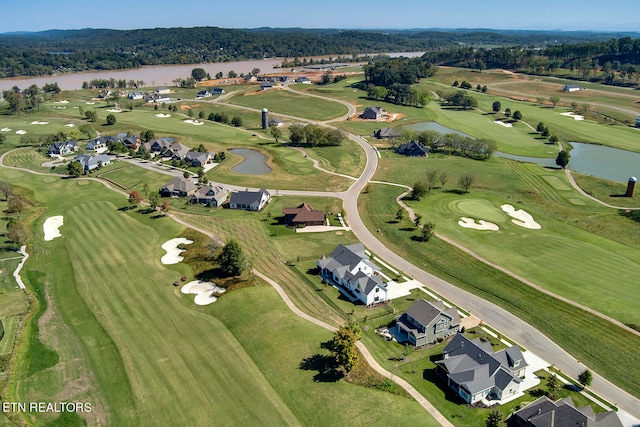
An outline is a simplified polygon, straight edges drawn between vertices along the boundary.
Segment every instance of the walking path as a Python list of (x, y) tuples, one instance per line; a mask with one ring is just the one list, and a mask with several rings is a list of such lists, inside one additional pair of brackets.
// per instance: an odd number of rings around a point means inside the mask
[(19, 273), (23, 267), (25, 263), (29, 257), (29, 255), (26, 251), (26, 245), (22, 245), (18, 251), (18, 253), (22, 254), (23, 256), (22, 260), (18, 265), (16, 269), (13, 274), (14, 277), (18, 285), (21, 289), (25, 289), (25, 286)]
[[(387, 378), (395, 382), (411, 395), (414, 399), (444, 427), (454, 427), (454, 425), (450, 422), (408, 382), (394, 375), (381, 367), (363, 343), (358, 340), (357, 347), (369, 365), (377, 372)], [(271, 285), (275, 289), (292, 312), (302, 318), (334, 333), (338, 329), (318, 319), (308, 315), (297, 308), (279, 284), (260, 272), (254, 269), (253, 273), (260, 278)]]

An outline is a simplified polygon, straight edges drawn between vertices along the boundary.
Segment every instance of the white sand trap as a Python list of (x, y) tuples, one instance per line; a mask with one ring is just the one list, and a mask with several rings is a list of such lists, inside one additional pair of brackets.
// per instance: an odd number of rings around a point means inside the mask
[(44, 233), (44, 241), (50, 241), (57, 237), (61, 236), (59, 229), (63, 224), (63, 216), (53, 216), (46, 219), (43, 225)]
[(70, 124), (66, 124), (63, 126), (68, 127), (75, 127), (75, 124), (71, 123)]
[(60, 101), (56, 101), (53, 103), (67, 104), (70, 102), (67, 100), (62, 100)]
[(576, 114), (572, 112), (567, 112), (563, 113), (560, 113), (561, 115), (569, 117), (573, 117), (574, 120), (584, 120), (584, 116)]
[(541, 226), (533, 218), (530, 214), (523, 210), (516, 210), (513, 206), (509, 204), (501, 205), (502, 210), (512, 217), (512, 222), (517, 225), (525, 228), (532, 229), (541, 229)]
[(161, 263), (166, 265), (169, 264), (175, 264), (181, 262), (184, 258), (178, 254), (186, 250), (178, 248), (178, 245), (183, 244), (190, 244), (194, 242), (185, 238), (174, 238), (164, 243), (161, 247), (167, 252), (161, 259)]
[(49, 122), (39, 121), (34, 121), (30, 123), (33, 125), (45, 125), (49, 124)]
[(484, 220), (480, 220), (476, 223), (474, 219), (466, 217), (462, 217), (460, 221), (458, 221), (458, 225), (465, 228), (469, 228), (477, 230), (499, 231), (499, 227), (496, 224), (488, 222)]
[(88, 101), (85, 103), (88, 105), (94, 105), (95, 103), (96, 102)]
[(22, 135), (27, 134), (27, 131), (25, 130), (17, 130), (15, 133), (19, 135)]
[(66, 109), (66, 107), (62, 106), (54, 106), (54, 108), (59, 109)]
[(10, 132), (11, 130), (10, 128), (4, 127), (6, 128), (2, 128), (0, 131), (5, 132)]
[(198, 281), (192, 281), (188, 283), (181, 288), (181, 292), (184, 294), (195, 294), (194, 303), (197, 305), (207, 305), (216, 301), (217, 297), (212, 295), (212, 293), (224, 293), (226, 289), (218, 286), (214, 283), (197, 280)]
[(119, 113), (123, 111), (120, 109), (110, 109), (106, 111), (108, 112), (115, 113)]
[(162, 118), (168, 118), (172, 116), (169, 114), (155, 114), (155, 117)]
[(495, 120), (494, 123), (498, 124), (505, 127), (511, 128), (513, 127), (512, 123), (506, 123), (500, 120)]
[(205, 123), (198, 120), (194, 120), (188, 119), (189, 120), (184, 120), (185, 123), (196, 125), (202, 125)]

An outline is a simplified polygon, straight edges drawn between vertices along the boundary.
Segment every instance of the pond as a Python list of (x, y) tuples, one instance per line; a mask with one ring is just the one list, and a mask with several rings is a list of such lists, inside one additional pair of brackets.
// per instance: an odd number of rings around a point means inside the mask
[[(626, 183), (631, 176), (640, 177), (640, 154), (605, 146), (590, 144), (571, 142), (572, 147), (569, 165), (571, 169), (583, 173), (597, 177), (617, 182)], [(499, 152), (493, 154), (498, 157), (508, 158), (514, 160), (539, 164), (546, 167), (557, 167), (554, 159), (517, 156)]]
[(461, 136), (469, 138), (474, 138), (469, 135), (459, 131), (443, 126), (436, 122), (422, 122), (409, 125), (403, 126), (403, 128), (413, 131), (417, 132), (428, 131), (426, 130), (438, 132), (442, 134), (451, 134), (449, 133), (457, 134)]
[(244, 158), (242, 162), (231, 168), (232, 171), (240, 174), (249, 175), (259, 175), (268, 173), (273, 170), (266, 164), (267, 157), (254, 150), (239, 148), (229, 150), (229, 152), (240, 156)]

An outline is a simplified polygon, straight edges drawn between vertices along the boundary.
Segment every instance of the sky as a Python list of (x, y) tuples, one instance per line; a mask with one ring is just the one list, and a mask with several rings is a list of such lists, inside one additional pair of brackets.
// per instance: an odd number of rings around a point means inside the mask
[(286, 27), (359, 29), (456, 28), (472, 28), (552, 30), (640, 31), (640, 3), (636, 0), (618, 0), (610, 4), (602, 1), (585, 0), (579, 1), (545, 0), (525, 1), (519, 0), (497, 1), (459, 0), (455, 1), (411, 0), (392, 1), (386, 0), (322, 0), (313, 2), (297, 0), (242, 0), (235, 2), (205, 1), (145, 0), (116, 0), (98, 1), (76, 0), (0, 0), (3, 18), (0, 32), (37, 31), (52, 29), (106, 28), (117, 29), (212, 26), (228, 28)]

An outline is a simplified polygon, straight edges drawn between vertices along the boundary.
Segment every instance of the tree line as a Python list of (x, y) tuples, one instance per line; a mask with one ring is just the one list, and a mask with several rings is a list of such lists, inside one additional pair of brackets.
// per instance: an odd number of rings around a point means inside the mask
[(339, 146), (345, 138), (344, 133), (338, 129), (330, 129), (311, 124), (306, 125), (297, 123), (290, 126), (289, 131), (289, 138), (292, 145), (299, 145), (312, 147), (319, 146)]

